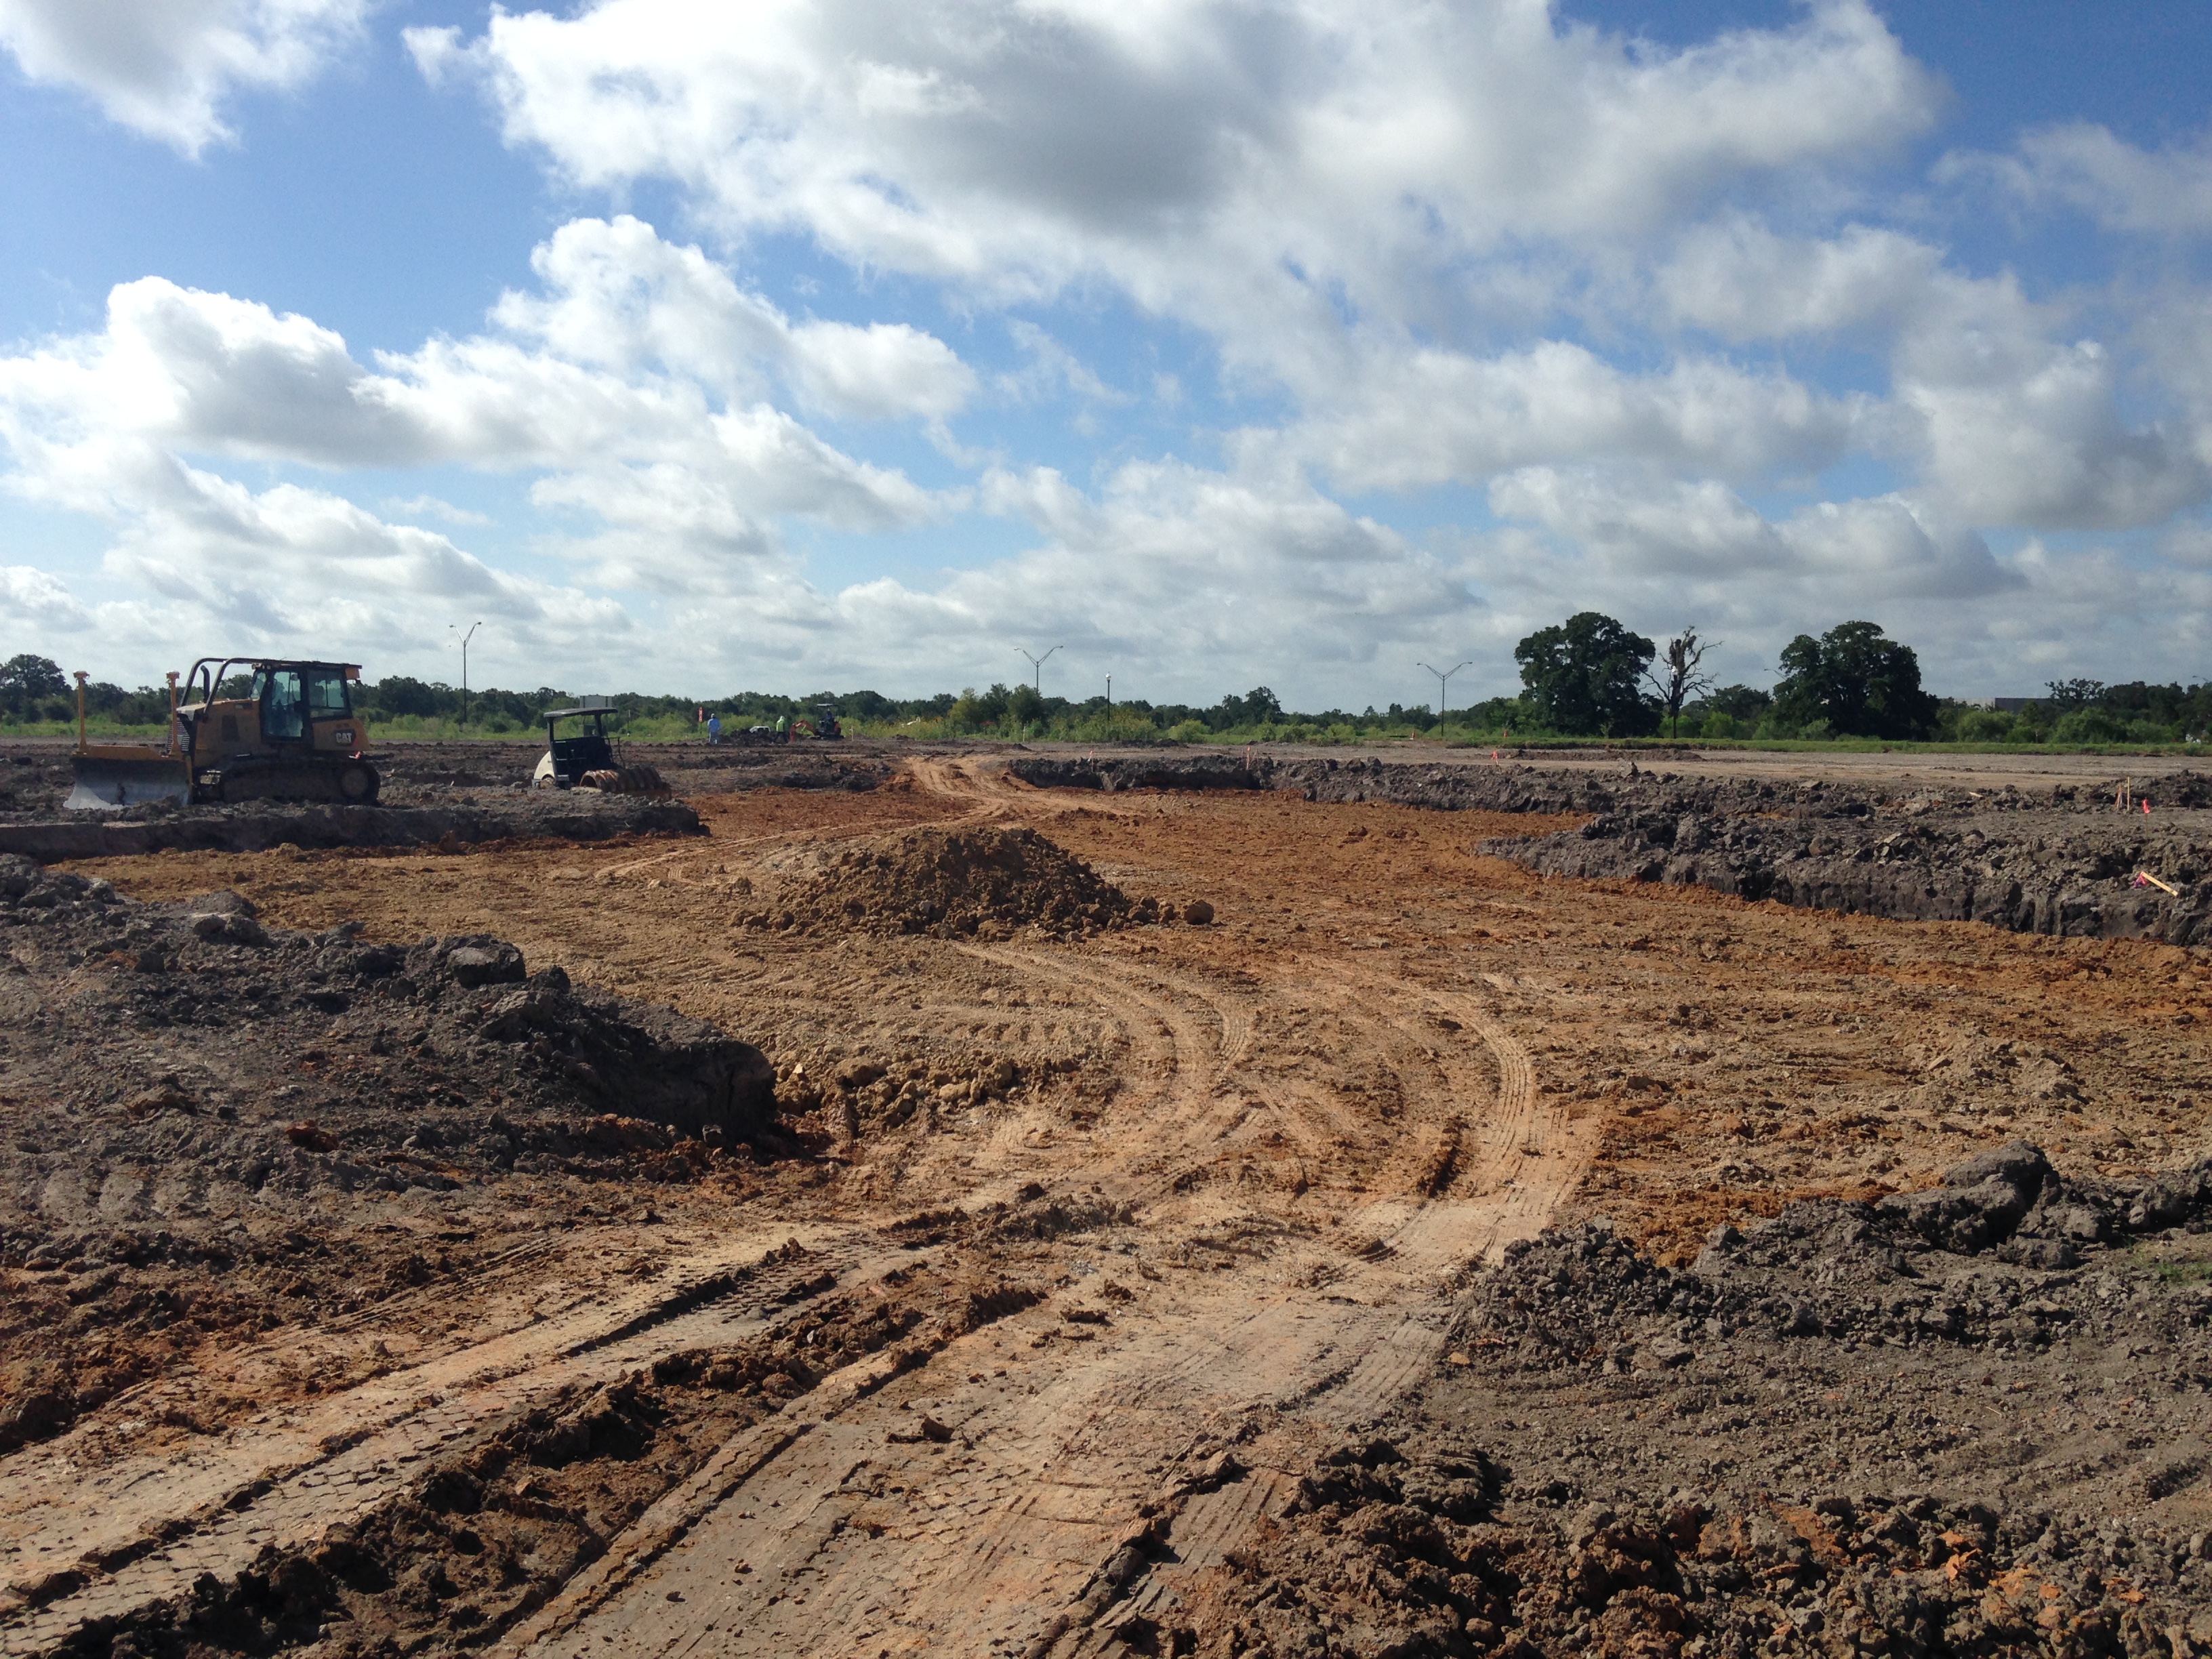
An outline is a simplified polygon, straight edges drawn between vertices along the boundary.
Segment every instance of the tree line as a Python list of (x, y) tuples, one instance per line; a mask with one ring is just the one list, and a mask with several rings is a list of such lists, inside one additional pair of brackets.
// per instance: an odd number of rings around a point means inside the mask
[(2003, 711), (1926, 692), (1916, 653), (1867, 620), (1842, 623), (1820, 635), (1798, 635), (1780, 653), (1780, 678), (1771, 691), (1741, 684), (1717, 686), (1698, 665), (1710, 644), (1688, 628), (1660, 646), (1601, 613), (1585, 612), (1524, 638), (1516, 648), (1524, 688), (1519, 698), (1497, 700), (1472, 712), (1477, 724), (1500, 728), (1516, 716), (1531, 735), (1674, 736), (1703, 740), (1865, 738), (1984, 743), (2163, 744), (2201, 741), (2212, 729), (2212, 684), (2110, 684), (2088, 678), (2046, 683), (2045, 696)]
[[(900, 700), (867, 690), (795, 696), (750, 690), (709, 700), (623, 692), (608, 697), (616, 728), (640, 739), (685, 738), (711, 713), (728, 732), (833, 708), (851, 732), (928, 738), (971, 735), (1101, 741), (1236, 739), (1339, 741), (1447, 731), (1469, 739), (1678, 737), (1686, 740), (1862, 738), (2075, 744), (2192, 742), (2212, 730), (2212, 685), (2064, 680), (2019, 710), (1984, 709), (1926, 692), (1916, 653), (1869, 621), (1852, 621), (1792, 640), (1780, 654), (1780, 678), (1771, 690), (1715, 684), (1701, 665), (1712, 644), (1691, 628), (1658, 642), (1599, 612), (1584, 611), (1524, 637), (1514, 649), (1522, 689), (1440, 715), (1426, 704), (1292, 712), (1265, 685), (1204, 705), (1051, 696), (1024, 683)], [(562, 688), (459, 690), (444, 683), (396, 674), (356, 688), (356, 704), (386, 735), (522, 735), (540, 729), (544, 712), (576, 701)], [(74, 722), (75, 690), (52, 659), (24, 653), (0, 663), (0, 719), (16, 726)], [(167, 689), (94, 682), (87, 687), (87, 712), (105, 728), (161, 726), (167, 716)]]

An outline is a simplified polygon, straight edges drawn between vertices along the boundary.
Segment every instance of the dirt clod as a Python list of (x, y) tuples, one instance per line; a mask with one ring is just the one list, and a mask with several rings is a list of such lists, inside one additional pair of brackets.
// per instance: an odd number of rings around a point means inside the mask
[(0, 855), (0, 959), (15, 1022), (39, 1041), (9, 1043), (0, 1158), (0, 1268), (70, 1272), (66, 1287), (11, 1290), (20, 1316), (0, 1325), (0, 1448), (49, 1437), (206, 1337), (262, 1333), (454, 1271), (471, 1252), (428, 1267), (397, 1229), (359, 1226), (312, 1238), (289, 1227), (292, 1217), (410, 1194), (470, 1238), (503, 1186), (559, 1177), (693, 1182), (730, 1164), (746, 1141), (776, 1146), (772, 1072), (759, 1051), (698, 1019), (572, 986), (557, 969), (531, 979), (519, 950), (487, 934), (434, 937), (410, 949), (363, 943), (347, 927), (313, 933), (264, 927), (234, 894), (162, 906), (134, 902), (103, 883)]
[[(1941, 1187), (1875, 1206), (1808, 1202), (1745, 1233), (1725, 1229), (1691, 1272), (1669, 1271), (1602, 1224), (1565, 1228), (1512, 1248), (1478, 1290), (1433, 1376), (1372, 1435), (1318, 1458), (1279, 1527), (1218, 1577), (1188, 1622), (1194, 1641), (1291, 1653), (1348, 1634), (1350, 1652), (1583, 1654), (1641, 1659), (1709, 1655), (2189, 1655), (2212, 1587), (2198, 1534), (2142, 1510), (2201, 1484), (2203, 1461), (2182, 1453), (2212, 1347), (2197, 1287), (2162, 1279), (2116, 1255), (2091, 1273), (2022, 1265), (2004, 1245), (2078, 1208), (2148, 1226), (2148, 1193), (2053, 1170), (2039, 1148), (2015, 1142), (1957, 1166)], [(2208, 1225), (2201, 1170), (2166, 1183), (2165, 1224), (2183, 1232)]]

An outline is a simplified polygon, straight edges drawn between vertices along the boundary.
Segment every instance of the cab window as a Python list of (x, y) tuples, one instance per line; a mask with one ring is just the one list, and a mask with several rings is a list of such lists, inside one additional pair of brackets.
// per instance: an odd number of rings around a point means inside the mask
[(342, 671), (313, 669), (307, 672), (307, 705), (311, 720), (344, 717), (350, 713), (346, 680)]
[(305, 736), (305, 717), (301, 673), (295, 669), (267, 670), (265, 700), (263, 708), (262, 726), (264, 738), (274, 740), (296, 739)]

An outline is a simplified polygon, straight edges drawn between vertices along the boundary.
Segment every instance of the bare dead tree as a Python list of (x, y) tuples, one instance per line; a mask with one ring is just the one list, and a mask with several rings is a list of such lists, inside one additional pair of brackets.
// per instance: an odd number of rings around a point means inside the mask
[(1644, 674), (1657, 694), (1668, 714), (1670, 737), (1679, 736), (1679, 719), (1683, 704), (1690, 695), (1711, 691), (1714, 684), (1711, 677), (1698, 669), (1704, 655), (1720, 642), (1701, 641), (1694, 627), (1686, 627), (1665, 643), (1663, 672), (1647, 667)]

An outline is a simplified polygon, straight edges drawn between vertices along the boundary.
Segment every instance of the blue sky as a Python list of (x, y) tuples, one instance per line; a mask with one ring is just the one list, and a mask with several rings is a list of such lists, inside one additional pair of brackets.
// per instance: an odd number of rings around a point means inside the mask
[(453, 678), (452, 624), (484, 621), (471, 658), (477, 682), (696, 691), (865, 685), (904, 694), (1013, 678), (1021, 647), (1064, 644), (1047, 689), (1204, 701), (1262, 681), (1304, 707), (1419, 700), (1425, 661), (1474, 659), (1455, 696), (1510, 690), (1518, 636), (1593, 605), (1653, 635), (1699, 624), (1727, 677), (1763, 684), (1789, 636), (1868, 616), (1916, 646), (1936, 690), (2027, 693), (2051, 678), (2204, 678), (2212, 588), (2212, 118), (2197, 5), (1470, 3), (838, 0), (720, 7), (642, 0), (508, 11), (421, 0), (0, 0), (0, 654), (27, 648), (133, 684), (208, 649), (301, 649)]

